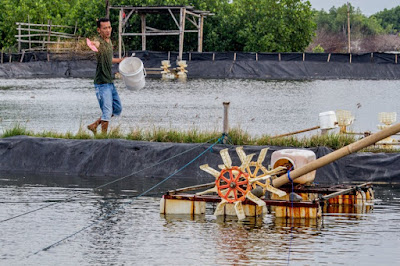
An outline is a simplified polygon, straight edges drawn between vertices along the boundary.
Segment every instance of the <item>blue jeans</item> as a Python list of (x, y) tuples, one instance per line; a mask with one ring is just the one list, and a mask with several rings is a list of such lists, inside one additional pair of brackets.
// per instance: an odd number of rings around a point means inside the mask
[(121, 100), (120, 99), (117, 91), (113, 83), (110, 83), (106, 84), (94, 84), (97, 98), (102, 112), (101, 120), (105, 121), (109, 121), (110, 120), (112, 115), (117, 116), (121, 114), (122, 110)]

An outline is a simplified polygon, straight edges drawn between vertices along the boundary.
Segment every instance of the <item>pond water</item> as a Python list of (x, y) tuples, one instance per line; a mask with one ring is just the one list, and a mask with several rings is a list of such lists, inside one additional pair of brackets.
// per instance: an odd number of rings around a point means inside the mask
[[(111, 127), (119, 126), (124, 133), (132, 129), (147, 129), (160, 128), (185, 130), (190, 129), (222, 131), (223, 117), (223, 102), (230, 102), (229, 119), (231, 127), (240, 127), (255, 136), (264, 134), (275, 135), (310, 128), (319, 125), (319, 113), (327, 111), (350, 110), (356, 119), (350, 129), (356, 132), (377, 131), (378, 112), (400, 112), (398, 101), (400, 97), (400, 80), (341, 80), (285, 81), (233, 80), (207, 80), (201, 79), (189, 80), (185, 83), (179, 82), (166, 82), (156, 79), (146, 79), (146, 88), (139, 90), (127, 90), (120, 79), (115, 82), (122, 100), (124, 110), (121, 117), (111, 122)], [(62, 133), (69, 132), (76, 133), (80, 127), (86, 130), (86, 126), (100, 116), (100, 112), (91, 79), (0, 79), (0, 132), (13, 127), (18, 123), (35, 132), (50, 131)]]
[[(90, 189), (78, 187), (64, 180), (60, 186), (45, 186), (46, 182), (29, 183), (5, 178), (0, 181), (0, 265), (155, 265), (159, 264), (188, 265), (328, 265), (393, 265), (400, 260), (400, 188), (377, 187), (375, 206), (367, 212), (325, 214), (319, 221), (301, 220), (294, 221), (275, 219), (270, 213), (259, 219), (239, 222), (234, 219), (221, 220), (213, 215), (213, 205), (208, 206), (206, 215), (194, 217), (186, 216), (164, 216), (159, 214), (160, 194), (153, 197), (127, 198), (143, 191), (120, 191), (116, 194), (97, 194)], [(124, 107), (123, 116), (111, 124), (127, 131), (133, 128), (150, 129), (157, 127), (179, 129), (222, 130), (223, 101), (230, 101), (230, 125), (240, 127), (253, 135), (270, 134), (279, 134), (316, 126), (319, 112), (342, 109), (351, 111), (357, 117), (352, 127), (354, 131), (377, 131), (378, 112), (399, 112), (400, 81), (375, 81), (339, 80), (292, 82), (284, 81), (232, 80), (190, 80), (184, 83), (148, 79), (145, 89), (134, 91), (125, 89), (121, 81), (116, 82)], [(19, 123), (34, 131), (76, 132), (100, 115), (91, 79), (0, 79), (0, 132)], [(45, 208), (8, 221), (3, 220), (40, 208)]]
[[(122, 198), (134, 194), (131, 190), (121, 194), (98, 195), (89, 189), (65, 187), (48, 187), (37, 185), (15, 185), (11, 180), (2, 179), (0, 185), (0, 221), (41, 207), (45, 208), (0, 224), (0, 265), (191, 265), (361, 265), (395, 265), (400, 260), (400, 188), (377, 187), (375, 204), (369, 212), (349, 213), (326, 213), (319, 221), (307, 220), (282, 220), (274, 218), (271, 214), (266, 214), (263, 218), (241, 222), (234, 219), (218, 219), (213, 214), (213, 206), (209, 205), (204, 216), (165, 216), (159, 214), (159, 197), (143, 197), (135, 199)], [(70, 197), (69, 202), (59, 201)], [(54, 203), (53, 207), (44, 207)], [(66, 241), (61, 240), (72, 235)]]

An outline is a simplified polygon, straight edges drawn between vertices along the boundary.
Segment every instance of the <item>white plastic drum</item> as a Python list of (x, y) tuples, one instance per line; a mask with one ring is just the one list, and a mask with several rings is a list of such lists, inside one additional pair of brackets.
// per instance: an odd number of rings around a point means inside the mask
[(140, 89), (144, 87), (145, 85), (145, 80), (146, 74), (143, 63), (139, 58), (135, 57), (128, 57), (123, 60), (119, 65), (119, 71), (123, 78), (125, 84), (128, 89)]

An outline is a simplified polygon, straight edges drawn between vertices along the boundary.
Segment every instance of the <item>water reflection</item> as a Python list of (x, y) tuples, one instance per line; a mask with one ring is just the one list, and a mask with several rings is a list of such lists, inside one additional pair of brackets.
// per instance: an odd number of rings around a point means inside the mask
[[(276, 218), (271, 214), (238, 222), (236, 217), (214, 217), (212, 207), (206, 208), (206, 214), (201, 216), (181, 215), (159, 215), (159, 198), (144, 197), (135, 200), (127, 199), (122, 189), (118, 194), (99, 195), (88, 189), (46, 187), (42, 186), (19, 186), (9, 185), (0, 187), (0, 218), (31, 210), (50, 200), (57, 200), (81, 193), (80, 197), (73, 201), (61, 203), (54, 208), (47, 208), (33, 214), (21, 217), (10, 223), (0, 223), (2, 232), (0, 239), (1, 258), (4, 265), (125, 265), (137, 264), (212, 265), (288, 265), (288, 258), (291, 265), (358, 264), (363, 265), (394, 264), (400, 259), (398, 251), (400, 224), (400, 190), (391, 188), (376, 188), (377, 201), (373, 209), (367, 206), (365, 213), (350, 208), (351, 213), (340, 213), (338, 209), (332, 209), (333, 213), (323, 215), (321, 220)], [(38, 256), (26, 256), (79, 230), (94, 222), (98, 223), (46, 252), (40, 252)]]

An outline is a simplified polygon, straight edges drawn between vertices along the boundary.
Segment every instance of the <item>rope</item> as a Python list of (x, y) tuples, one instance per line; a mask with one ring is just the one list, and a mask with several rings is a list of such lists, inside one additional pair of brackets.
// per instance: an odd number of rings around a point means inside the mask
[[(123, 204), (131, 204), (133, 201), (149, 192), (159, 186), (184, 169), (195, 161), (203, 155), (208, 151), (212, 149), (212, 147), (219, 143), (219, 142), (221, 138), (193, 159), (182, 167), (155, 185), (138, 195), (133, 199), (129, 202)], [(42, 251), (46, 251), (68, 239), (93, 226), (97, 224), (101, 221), (115, 214), (121, 208), (117, 208), (107, 215), (88, 225), (79, 230), (48, 246), (32, 254), (35, 255)]]
[[(294, 195), (292, 194), (292, 200), (289, 194), (289, 199), (291, 202), (291, 218), (290, 235), (289, 250), (288, 254), (287, 265), (289, 265), (290, 261), (290, 257), (292, 245), (293, 235), (293, 225), (294, 221), (293, 212), (294, 205), (293, 203), (294, 199)], [(291, 183), (292, 189), (292, 193), (293, 193), (294, 193), (294, 185), (293, 181), (290, 176), (290, 171), (294, 168), (292, 167), (288, 170), (287, 175), (288, 173), (288, 179)]]
[[(137, 171), (107, 183), (99, 186), (93, 189), (95, 190), (106, 187), (107, 186), (114, 183), (139, 173), (148, 169), (152, 168), (172, 159), (182, 155), (190, 151), (200, 147), (218, 138), (217, 144), (220, 141), (221, 137), (220, 138), (216, 137), (216, 138), (211, 139), (194, 147), (183, 152), (166, 159)], [(0, 224), (4, 222), (9, 221), (28, 214), (50, 207), (63, 202), (69, 201), (81, 195), (82, 195), (82, 193), (78, 193), (77, 195), (72, 196), (60, 201), (52, 203), (36, 209), (17, 215), (14, 216), (3, 220), (0, 220)]]

